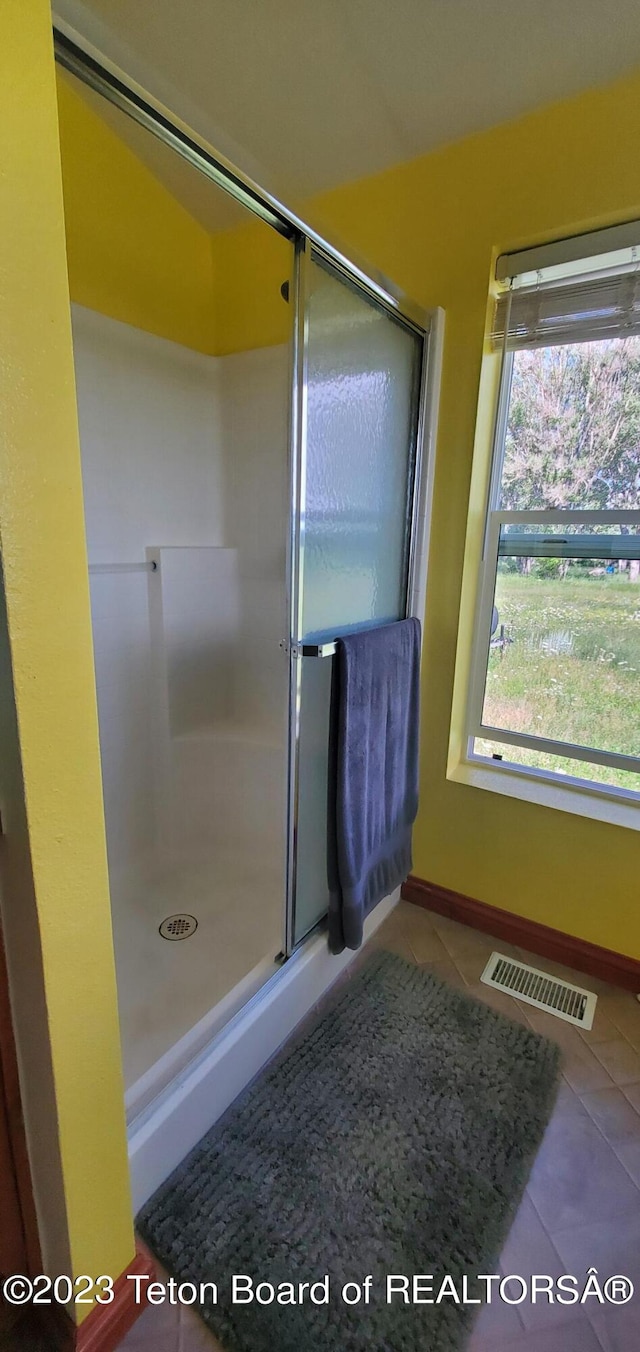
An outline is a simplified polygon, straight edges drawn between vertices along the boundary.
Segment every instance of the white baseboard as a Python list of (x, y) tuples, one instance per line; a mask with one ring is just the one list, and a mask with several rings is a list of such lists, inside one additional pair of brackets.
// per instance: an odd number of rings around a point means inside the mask
[[(295, 953), (277, 974), (181, 1073), (129, 1125), (129, 1156), (134, 1212), (138, 1211), (221, 1115), (357, 955), (348, 950), (336, 957), (329, 953), (325, 933), (314, 936)], [(365, 923), (365, 940), (369, 938), (397, 904), (400, 894), (400, 889), (381, 902)]]

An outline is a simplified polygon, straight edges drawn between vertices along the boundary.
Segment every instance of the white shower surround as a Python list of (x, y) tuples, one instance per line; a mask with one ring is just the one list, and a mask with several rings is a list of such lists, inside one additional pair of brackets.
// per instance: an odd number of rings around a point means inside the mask
[[(197, 1025), (233, 986), (258, 968), (267, 976), (283, 941), (287, 666), (280, 642), (286, 631), (285, 546), (287, 522), (288, 349), (277, 346), (224, 357), (209, 357), (79, 306), (72, 309), (89, 564), (156, 563), (156, 572), (91, 573), (91, 597), (105, 810), (125, 1075), (129, 1089)], [(156, 929), (166, 913), (194, 910), (201, 922), (195, 938), (178, 945), (165, 944)]]

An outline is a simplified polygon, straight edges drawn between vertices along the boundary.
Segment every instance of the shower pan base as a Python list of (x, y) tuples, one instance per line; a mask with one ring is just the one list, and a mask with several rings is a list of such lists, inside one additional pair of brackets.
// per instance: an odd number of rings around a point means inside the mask
[[(128, 1095), (130, 1111), (134, 1111), (133, 1092), (137, 1092), (138, 1103), (147, 1102), (129, 1121), (129, 1155), (134, 1209), (136, 1213), (263, 1066), (355, 957), (349, 949), (337, 957), (328, 952), (326, 932), (314, 933), (247, 1001), (245, 982), (239, 1000), (239, 1011), (197, 1052), (185, 1037), (181, 1051), (177, 1046), (171, 1083), (166, 1084), (166, 1058), (153, 1067)], [(365, 921), (365, 941), (371, 937), (399, 901), (400, 888), (381, 902)], [(212, 1023), (219, 1011), (212, 1011)]]
[[(247, 999), (276, 969), (275, 959), (282, 946), (283, 867), (261, 855), (259, 859), (241, 858), (236, 850), (217, 850), (214, 857), (176, 859), (123, 880), (112, 880), (112, 908), (124, 1069), (129, 1109), (138, 1112), (141, 1105), (139, 1086), (150, 1076), (158, 1093), (156, 1068), (166, 1062), (165, 1083), (174, 1073), (176, 1046), (200, 1047), (214, 1034), (209, 1027), (212, 1013), (231, 1002), (231, 1014), (237, 1009), (237, 989), (247, 990)], [(162, 928), (168, 917), (193, 916), (198, 922), (189, 932), (176, 924), (177, 932), (164, 937)]]

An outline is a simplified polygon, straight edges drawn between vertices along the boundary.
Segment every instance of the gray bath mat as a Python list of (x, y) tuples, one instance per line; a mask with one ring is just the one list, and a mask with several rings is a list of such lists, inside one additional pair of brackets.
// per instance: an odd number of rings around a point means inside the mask
[[(432, 1275), (434, 1298), (448, 1273), (460, 1296), (465, 1273), (473, 1296), (472, 1276), (491, 1273), (555, 1100), (559, 1052), (555, 1045), (389, 953), (378, 953), (345, 985), (334, 1004), (252, 1084), (147, 1205), (139, 1218), (140, 1232), (172, 1275), (182, 1282), (215, 1282), (217, 1303), (205, 1298), (200, 1312), (228, 1352), (456, 1352), (463, 1347), (475, 1309), (446, 1294), (439, 1304), (386, 1303), (386, 1276)], [(233, 1275), (271, 1284), (329, 1281), (313, 1293), (329, 1303), (313, 1304), (304, 1290), (301, 1303), (231, 1303)], [(369, 1303), (346, 1304), (358, 1291), (343, 1285), (372, 1277)], [(280, 1300), (300, 1293), (281, 1287)], [(236, 1295), (248, 1293), (247, 1283), (238, 1283)]]

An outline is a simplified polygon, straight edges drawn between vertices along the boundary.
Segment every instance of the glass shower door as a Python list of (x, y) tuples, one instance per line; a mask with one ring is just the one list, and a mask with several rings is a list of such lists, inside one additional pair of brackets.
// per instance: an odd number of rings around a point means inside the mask
[(301, 261), (304, 310), (304, 347), (303, 396), (300, 409), (299, 519), (294, 562), (295, 581), (292, 632), (292, 720), (294, 731), (292, 778), (292, 866), (290, 874), (293, 900), (292, 944), (298, 943), (328, 911), (327, 842), (328, 751), (333, 642), (340, 635), (404, 618), (408, 611), (409, 568), (417, 466), (417, 436), (424, 337), (313, 251)]

